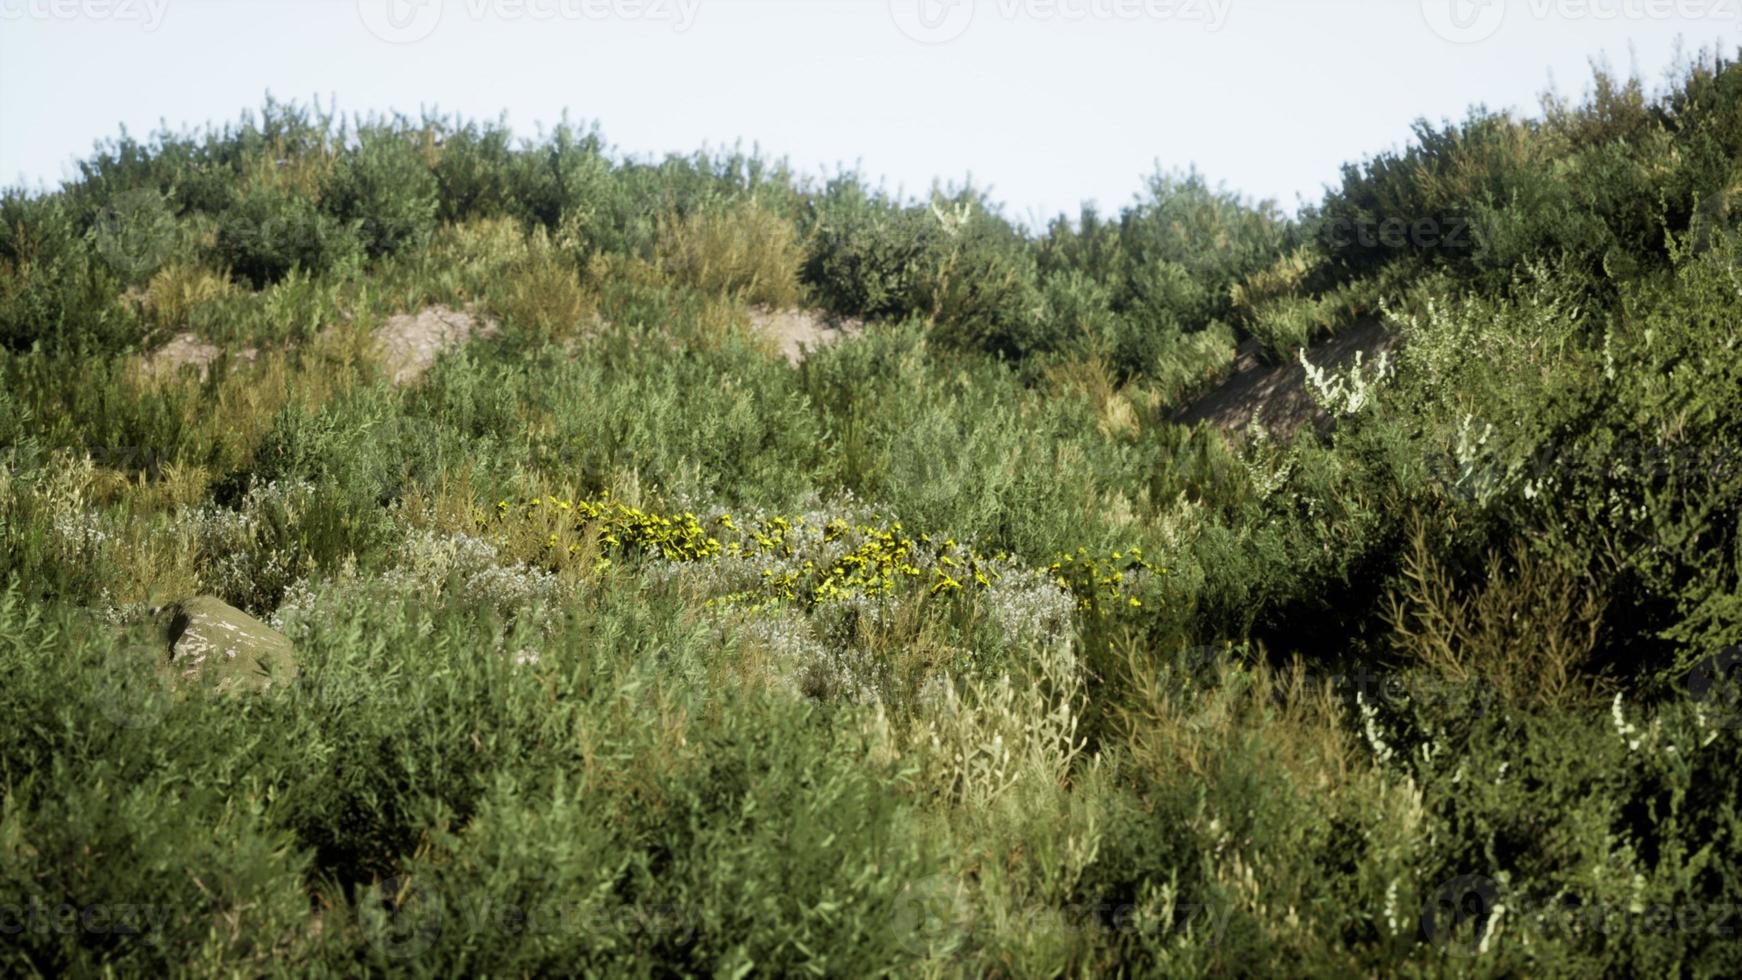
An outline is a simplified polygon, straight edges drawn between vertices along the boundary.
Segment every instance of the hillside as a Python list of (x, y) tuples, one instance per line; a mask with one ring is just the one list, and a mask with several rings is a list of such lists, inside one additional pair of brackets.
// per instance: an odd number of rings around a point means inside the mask
[(1291, 215), (1188, 174), (1158, 174), (1117, 215), (1087, 211), (1030, 232), (971, 186), (898, 199), (851, 172), (815, 179), (753, 155), (626, 159), (585, 127), (522, 141), (500, 126), (439, 117), (344, 120), (273, 101), (230, 126), (104, 143), (62, 189), (0, 197), (0, 725), (0, 973), (570, 975), (1738, 975), (1730, 913), (1742, 902), (1742, 536), (1742, 66), (1707, 57), (1659, 91), (1599, 73), (1584, 100), (1419, 127), (1408, 148), (1349, 164), (1320, 203)]

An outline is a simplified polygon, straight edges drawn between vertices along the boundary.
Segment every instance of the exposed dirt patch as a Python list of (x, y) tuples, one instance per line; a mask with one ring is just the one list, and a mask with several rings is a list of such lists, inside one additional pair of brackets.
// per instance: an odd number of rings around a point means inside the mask
[(383, 365), (394, 385), (405, 385), (414, 382), (433, 365), (441, 353), (477, 337), (488, 337), (498, 333), (499, 326), (495, 321), (438, 304), (415, 314), (403, 314), (392, 317), (376, 332), (375, 336)]
[(774, 340), (783, 356), (794, 366), (800, 364), (810, 352), (842, 339), (859, 335), (864, 331), (864, 322), (858, 319), (841, 317), (815, 310), (773, 310), (758, 307), (751, 311), (751, 324), (755, 331)]
[[(197, 367), (199, 376), (203, 381), (208, 375), (211, 365), (223, 355), (223, 349), (214, 344), (203, 342), (195, 333), (185, 332), (177, 335), (162, 347), (144, 356), (141, 363), (142, 374), (153, 377), (172, 376), (185, 366), (192, 365)], [(256, 348), (246, 346), (233, 354), (233, 362), (252, 365), (259, 355)]]
[[(1305, 370), (1297, 361), (1279, 365), (1266, 365), (1259, 357), (1260, 344), (1250, 339), (1241, 345), (1236, 356), (1235, 373), (1218, 387), (1176, 413), (1175, 421), (1186, 424), (1207, 422), (1228, 432), (1245, 431), (1255, 420), (1267, 430), (1283, 438), (1291, 437), (1302, 425), (1309, 422), (1322, 431), (1330, 426), (1331, 419), (1316, 405), (1307, 389)], [(1396, 346), (1397, 336), (1374, 320), (1363, 320), (1307, 352), (1308, 360), (1323, 370), (1345, 370), (1360, 353), (1365, 364), (1372, 364), (1380, 354)]]

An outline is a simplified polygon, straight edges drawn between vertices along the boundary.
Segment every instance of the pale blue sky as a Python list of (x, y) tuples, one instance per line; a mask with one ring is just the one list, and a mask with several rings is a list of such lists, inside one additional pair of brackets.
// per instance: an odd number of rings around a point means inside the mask
[(1593, 56), (1658, 83), (1680, 36), (1689, 49), (1742, 39), (1741, 0), (784, 0), (0, 0), (0, 184), (52, 185), (72, 173), (71, 162), (125, 123), (134, 134), (233, 119), (271, 93), (282, 99), (336, 98), (341, 111), (438, 109), (491, 119), (502, 113), (524, 135), (570, 111), (577, 120), (596, 120), (619, 151), (643, 155), (751, 142), (813, 174), (851, 163), (911, 193), (970, 174), (1018, 219), (1071, 211), (1087, 199), (1112, 209), (1127, 202), (1154, 168), (1196, 166), (1214, 181), (1292, 208), (1300, 195), (1315, 201), (1342, 163), (1405, 142), (1414, 118), (1461, 117), (1472, 102), (1533, 112), (1552, 75), (1562, 93), (1583, 93)]

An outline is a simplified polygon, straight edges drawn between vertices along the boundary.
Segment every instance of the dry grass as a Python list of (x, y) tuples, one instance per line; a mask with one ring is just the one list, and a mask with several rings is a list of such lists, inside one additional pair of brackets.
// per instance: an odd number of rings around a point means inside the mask
[(1521, 543), (1507, 555), (1489, 553), (1481, 581), (1470, 587), (1461, 586), (1435, 556), (1419, 526), (1413, 531), (1404, 565), (1405, 586), (1391, 597), (1387, 620), (1401, 649), (1412, 659), (1456, 683), (1486, 683), (1510, 703), (1544, 707), (1590, 698), (1601, 682), (1583, 670), (1598, 645), (1606, 603), (1603, 592), (1562, 567), (1535, 556)]
[(544, 342), (559, 342), (583, 336), (595, 326), (597, 296), (584, 286), (572, 260), (549, 241), (541, 228), (530, 235), (525, 252), (501, 270), (501, 286), (490, 292), (492, 311), (500, 314), (508, 327)]
[(794, 225), (752, 199), (717, 209), (704, 209), (680, 216), (668, 216), (661, 221), (656, 261), (662, 271), (702, 291), (776, 308), (797, 306), (801, 296), (799, 273), (804, 254)]
[(146, 285), (142, 299), (143, 307), (157, 327), (166, 330), (180, 329), (190, 322), (193, 311), (202, 306), (239, 295), (241, 291), (229, 278), (209, 268), (186, 264), (172, 264), (157, 272)]

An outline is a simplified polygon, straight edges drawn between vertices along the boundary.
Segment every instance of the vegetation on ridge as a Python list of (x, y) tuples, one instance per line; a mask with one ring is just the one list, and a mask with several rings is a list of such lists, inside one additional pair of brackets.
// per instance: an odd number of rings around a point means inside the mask
[[(1348, 169), (1322, 202), (1292, 217), (1185, 175), (1159, 175), (1116, 217), (1089, 212), (1027, 232), (971, 187), (900, 201), (849, 172), (818, 182), (744, 154), (627, 161), (579, 127), (518, 143), (502, 126), (436, 118), (347, 121), (279, 103), (221, 130), (105, 143), (60, 191), (0, 197), (0, 970), (10, 973), (872, 974), (1736, 975), (1742, 888), (1742, 596), (1741, 67), (1714, 56), (1688, 65), (1662, 93), (1600, 73), (1583, 102), (1549, 99), (1538, 119), (1479, 111)], [(1236, 438), (1170, 421), (1256, 338), (1271, 359), (1373, 317), (1399, 338), (1382, 374), (1314, 380), (1334, 430)], [(201, 593), (267, 620), (296, 644), (297, 682), (255, 697), (202, 697), (161, 685), (148, 608)], [(486, 313), (501, 329), (449, 352), (414, 385), (392, 385), (370, 339), (388, 316), (439, 304)], [(870, 320), (868, 330), (791, 366), (749, 328), (752, 307), (795, 303)], [(206, 370), (144, 371), (140, 356), (183, 332), (230, 351)]]

